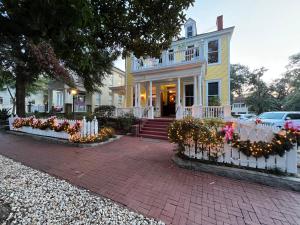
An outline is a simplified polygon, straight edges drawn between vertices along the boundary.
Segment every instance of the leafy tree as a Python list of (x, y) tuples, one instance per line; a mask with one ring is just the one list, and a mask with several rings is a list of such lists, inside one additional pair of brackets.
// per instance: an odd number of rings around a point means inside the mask
[(249, 78), (248, 84), (249, 86), (249, 93), (251, 93), (247, 96), (246, 101), (247, 105), (249, 106), (251, 111), (253, 111), (258, 114), (263, 113), (261, 112), (269, 111), (273, 110), (277, 108), (277, 102), (272, 93), (270, 89), (267, 85), (262, 79), (262, 77), (267, 70), (267, 69), (263, 67), (258, 69), (257, 69), (250, 73)]
[(250, 73), (250, 71), (248, 67), (240, 64), (232, 64), (230, 70), (230, 75), (231, 81), (230, 79), (231, 95), (231, 100), (233, 100), (236, 98), (241, 98), (243, 97), (246, 90), (247, 85)]
[(59, 79), (71, 86), (75, 85), (69, 71), (75, 72), (82, 80), (87, 91), (93, 92), (101, 86), (103, 78), (110, 73), (113, 61), (120, 55), (126, 56), (132, 52), (138, 57), (146, 55), (157, 56), (170, 45), (173, 37), (179, 34), (181, 26), (185, 20), (185, 15), (183, 11), (193, 4), (193, 0), (165, 0), (157, 1), (125, 0), (121, 1), (117, 0), (54, 0), (50, 1), (38, 0), (33, 1), (27, 0), (1, 0), (0, 5), (0, 71), (10, 72), (11, 76), (16, 82), (16, 93), (17, 115), (25, 115), (25, 101), (26, 89), (33, 83), (38, 80), (40, 74), (44, 73), (51, 78)]

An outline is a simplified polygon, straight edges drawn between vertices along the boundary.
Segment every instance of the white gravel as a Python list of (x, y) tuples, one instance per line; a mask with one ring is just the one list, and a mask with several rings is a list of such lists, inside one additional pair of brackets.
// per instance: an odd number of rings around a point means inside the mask
[(72, 224), (76, 225), (83, 224), (124, 224), (128, 225), (165, 224), (162, 222), (158, 222), (152, 219), (147, 218), (137, 213), (130, 211), (108, 199), (96, 196), (85, 190), (80, 189), (62, 180), (57, 179), (49, 175), (25, 166), (12, 160), (0, 155), (0, 198), (10, 205), (12, 211), (9, 217), (2, 225), (15, 224), (51, 224), (59, 225)]

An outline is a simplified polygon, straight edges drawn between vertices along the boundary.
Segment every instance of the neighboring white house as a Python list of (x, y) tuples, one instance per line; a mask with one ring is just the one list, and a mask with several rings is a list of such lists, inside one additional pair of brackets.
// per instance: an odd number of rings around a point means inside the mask
[(248, 108), (246, 104), (241, 102), (237, 102), (239, 103), (233, 103), (232, 106), (231, 111), (233, 115), (248, 114)]
[(48, 92), (48, 105), (49, 103), (48, 111), (52, 110), (69, 113), (74, 111), (77, 112), (93, 112), (95, 108), (101, 105), (114, 105), (117, 107), (123, 107), (124, 103), (124, 96), (125, 92), (117, 88), (120, 87), (124, 87), (125, 72), (115, 67), (112, 68), (112, 74), (107, 76), (103, 82), (105, 84), (100, 88), (100, 92), (88, 93), (85, 89), (83, 85), (81, 80), (76, 76), (74, 76), (76, 85), (76, 89), (71, 88), (67, 85), (61, 82), (57, 81), (53, 81), (49, 83)]
[[(75, 90), (71, 90), (69, 86), (59, 81), (50, 81), (47, 88), (36, 93), (26, 97), (26, 112), (48, 112), (52, 109), (62, 112), (83, 112), (91, 112), (100, 105), (113, 105), (117, 107), (124, 107), (124, 102), (125, 88), (124, 90), (125, 72), (113, 66), (112, 74), (107, 76), (103, 83), (105, 84), (100, 88), (101, 92), (87, 93), (82, 83), (79, 79), (76, 79), (76, 84), (77, 86)], [(13, 109), (13, 102), (7, 90), (0, 91), (0, 109), (4, 108)], [(13, 97), (15, 94), (15, 89), (11, 90)]]
[[(45, 92), (41, 90), (34, 94), (31, 94), (25, 98), (26, 112), (32, 112), (36, 111), (43, 112), (45, 111), (45, 106), (47, 109), (47, 96)], [(0, 91), (0, 109), (8, 109), (12, 110), (13, 108), (13, 100), (7, 89)], [(10, 89), (12, 95), (15, 96), (15, 89)]]

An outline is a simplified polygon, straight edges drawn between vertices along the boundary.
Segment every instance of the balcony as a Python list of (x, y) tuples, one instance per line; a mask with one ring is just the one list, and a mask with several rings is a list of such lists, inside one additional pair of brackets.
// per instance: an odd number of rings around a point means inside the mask
[(204, 52), (202, 47), (195, 47), (177, 51), (164, 51), (159, 59), (155, 58), (138, 59), (134, 57), (133, 56), (132, 65), (132, 71), (133, 73), (151, 70), (160, 69), (171, 67), (175, 67), (183, 65), (191, 64), (195, 64), (203, 62), (205, 62)]

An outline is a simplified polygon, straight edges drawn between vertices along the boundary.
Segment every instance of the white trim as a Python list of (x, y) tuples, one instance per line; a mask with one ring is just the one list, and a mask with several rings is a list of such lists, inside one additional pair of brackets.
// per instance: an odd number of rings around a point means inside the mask
[(221, 90), (222, 86), (221, 87), (222, 83), (221, 79), (214, 79), (212, 80), (206, 80), (206, 100), (205, 105), (208, 106), (208, 84), (211, 83), (218, 82), (218, 89), (219, 99), (222, 106), (222, 101), (221, 97), (222, 98), (221, 94), (222, 92), (222, 88)]
[[(207, 61), (207, 65), (209, 66), (213, 66), (222, 64), (222, 50), (221, 46), (222, 42), (221, 41), (221, 37), (217, 37), (215, 38), (211, 38), (206, 40), (205, 47), (206, 51), (205, 52), (205, 56)], [(214, 41), (217, 40), (218, 42), (218, 62), (216, 63), (208, 63), (208, 44), (210, 41)]]

